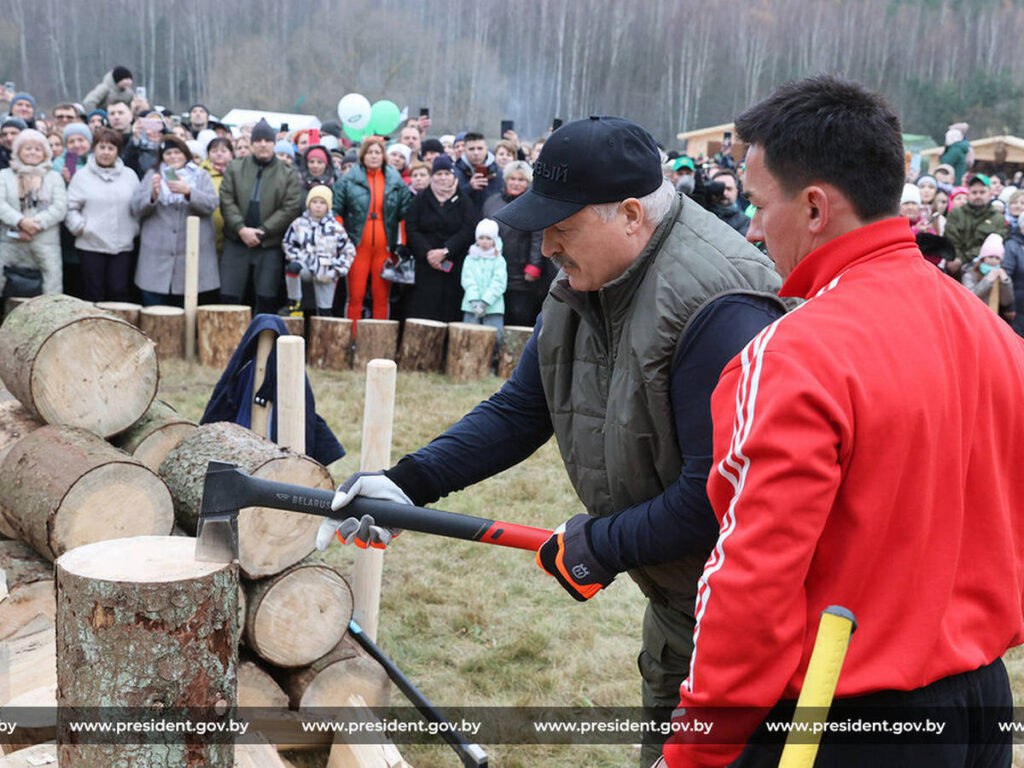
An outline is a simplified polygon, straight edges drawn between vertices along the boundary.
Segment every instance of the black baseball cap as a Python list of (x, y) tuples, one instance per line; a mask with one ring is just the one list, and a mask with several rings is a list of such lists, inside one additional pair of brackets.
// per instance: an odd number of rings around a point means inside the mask
[(494, 213), (493, 218), (517, 230), (537, 231), (551, 226), (583, 209), (586, 205), (616, 202), (632, 197), (642, 197), (655, 191), (663, 182), (660, 153), (653, 136), (641, 126), (622, 117), (593, 117), (566, 123), (553, 132), (545, 143), (533, 168), (533, 182), (530, 188), (515, 200)]

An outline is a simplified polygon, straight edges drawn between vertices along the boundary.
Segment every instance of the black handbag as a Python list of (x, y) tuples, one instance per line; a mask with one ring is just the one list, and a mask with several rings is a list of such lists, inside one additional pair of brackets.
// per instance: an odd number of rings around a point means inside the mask
[(407, 245), (399, 244), (394, 249), (382, 268), (380, 275), (382, 279), (398, 284), (409, 285), (415, 284), (415, 260)]
[(3, 268), (5, 282), (2, 294), (3, 299), (18, 297), (34, 297), (42, 294), (43, 280), (41, 271), (33, 268), (7, 265)]

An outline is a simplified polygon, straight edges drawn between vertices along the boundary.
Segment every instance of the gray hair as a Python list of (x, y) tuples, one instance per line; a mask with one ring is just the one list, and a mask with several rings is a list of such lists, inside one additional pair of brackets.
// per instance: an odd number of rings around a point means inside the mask
[(521, 173), (525, 178), (528, 183), (532, 183), (533, 179), (533, 171), (530, 165), (524, 161), (518, 160), (508, 162), (503, 171), (503, 175), (506, 177), (513, 173)]
[[(655, 227), (659, 225), (668, 213), (677, 194), (673, 184), (667, 180), (663, 180), (661, 185), (654, 191), (640, 198), (639, 201), (643, 209), (645, 218)], [(593, 204), (589, 206), (602, 221), (609, 222), (614, 218), (621, 202), (610, 202), (612, 203)]]

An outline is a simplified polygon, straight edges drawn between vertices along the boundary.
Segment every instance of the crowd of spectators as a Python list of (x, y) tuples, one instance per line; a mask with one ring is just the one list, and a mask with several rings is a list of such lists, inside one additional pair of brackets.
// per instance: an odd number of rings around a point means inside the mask
[[(199, 302), (248, 303), (258, 312), (334, 314), (351, 318), (423, 318), (449, 322), (480, 317), (495, 325), (533, 325), (556, 269), (541, 254), (541, 234), (516, 231), (497, 223), (491, 246), (505, 268), (501, 296), (470, 297), (462, 270), (486, 220), (532, 186), (534, 163), (546, 136), (527, 144), (511, 129), (492, 144), (479, 129), (432, 137), (428, 116), (406, 120), (389, 136), (369, 136), (354, 146), (334, 119), (296, 132), (263, 120), (238, 126), (223, 125), (199, 102), (180, 115), (151, 105), (129, 69), (117, 65), (79, 102), (63, 101), (44, 113), (29, 92), (0, 92), (0, 109), (8, 105), (0, 124), (0, 219), (6, 231), (0, 243), (0, 288), (5, 296), (63, 292), (86, 299), (182, 305), (187, 217), (200, 218)], [(909, 219), (927, 260), (964, 283), (1024, 335), (1024, 237), (1019, 230), (1024, 201), (1020, 175), (974, 173), (966, 123), (949, 126), (941, 162), (929, 172), (909, 172), (899, 213)], [(726, 141), (722, 152), (707, 158), (664, 152), (664, 174), (682, 191), (744, 235), (753, 213), (743, 194), (743, 168)], [(415, 283), (398, 284), (381, 277), (386, 264), (400, 251), (414, 259)]]

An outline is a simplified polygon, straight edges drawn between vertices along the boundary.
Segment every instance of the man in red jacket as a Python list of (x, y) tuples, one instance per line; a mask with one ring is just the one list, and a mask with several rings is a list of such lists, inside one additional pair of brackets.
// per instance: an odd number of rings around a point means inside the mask
[[(807, 299), (801, 307), (766, 328), (725, 368), (712, 398), (715, 464), (707, 486), (721, 533), (699, 583), (694, 651), (674, 722), (679, 730), (664, 752), (668, 766), (776, 766), (785, 734), (772, 736), (770, 720), (786, 722), (804, 682), (820, 613), (832, 603), (848, 607), (858, 618), (833, 705), (816, 766), (1010, 766), (1010, 736), (999, 727), (1011, 718), (1011, 693), (1001, 655), (1024, 640), (1022, 627), (1024, 462), (1024, 348), (1011, 329), (975, 297), (923, 260), (907, 221), (896, 216), (905, 175), (899, 118), (881, 98), (852, 83), (823, 76), (790, 83), (737, 118), (736, 131), (748, 145), (746, 191), (756, 210), (747, 239), (763, 241), (784, 280), (781, 295)], [(714, 720), (710, 739), (682, 732), (696, 720)]]

